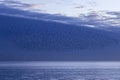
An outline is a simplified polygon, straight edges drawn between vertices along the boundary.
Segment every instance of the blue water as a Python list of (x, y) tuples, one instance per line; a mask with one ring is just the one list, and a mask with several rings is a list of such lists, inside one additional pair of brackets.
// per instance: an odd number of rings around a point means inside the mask
[[(120, 66), (116, 64), (111, 63), (110, 65), (110, 63), (105, 65), (106, 64), (97, 64), (99, 63), (91, 64), (86, 64), (88, 63), (76, 65), (72, 63), (71, 62), (71, 66), (70, 63), (66, 65), (63, 66), (61, 62), (60, 64), (62, 65), (55, 65), (47, 63), (46, 64), (40, 63), (38, 64), (40, 65), (34, 65), (36, 64), (32, 65), (33, 64), (25, 65), (26, 64), (28, 63), (26, 63), (22, 65), (23, 64), (20, 64), (4, 65), (6, 64), (2, 65), (0, 65), (1, 66), (0, 69), (0, 80), (120, 80)], [(46, 65), (47, 64), (49, 65)], [(94, 67), (91, 67), (92, 66)]]

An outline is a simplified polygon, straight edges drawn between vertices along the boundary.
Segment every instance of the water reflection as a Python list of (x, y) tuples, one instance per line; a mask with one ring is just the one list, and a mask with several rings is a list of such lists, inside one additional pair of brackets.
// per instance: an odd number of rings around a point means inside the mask
[[(34, 68), (27, 65), (28, 66), (17, 67), (19, 66), (15, 67), (17, 66), (12, 67), (8, 66), (9, 67), (0, 67), (0, 80), (120, 80), (120, 69), (119, 65), (116, 69), (116, 67), (108, 67), (110, 66), (103, 68), (105, 67), (89, 67), (90, 63), (88, 66), (84, 68), (85, 67), (80, 67), (80, 64), (77, 68), (77, 66), (72, 68), (72, 66), (68, 68), (67, 69), (68, 64), (65, 68), (65, 65), (61, 67), (60, 64), (58, 69), (58, 65), (56, 68), (53, 64), (54, 67), (48, 67), (48, 64), (45, 68), (45, 64), (44, 67), (39, 65), (39, 67), (38, 65), (36, 69), (34, 65)], [(98, 63), (97, 64), (98, 66)], [(116, 65), (117, 67), (117, 64)]]

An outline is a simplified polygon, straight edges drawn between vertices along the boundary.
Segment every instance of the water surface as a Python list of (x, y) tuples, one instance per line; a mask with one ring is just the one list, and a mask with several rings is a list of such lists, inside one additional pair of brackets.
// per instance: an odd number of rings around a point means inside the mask
[(118, 62), (1, 62), (0, 65), (0, 80), (120, 80), (120, 63)]

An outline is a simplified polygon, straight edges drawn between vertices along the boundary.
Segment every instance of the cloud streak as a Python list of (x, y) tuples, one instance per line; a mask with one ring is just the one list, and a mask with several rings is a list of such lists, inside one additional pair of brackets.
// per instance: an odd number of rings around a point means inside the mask
[[(35, 19), (40, 20), (40, 19), (48, 21), (51, 21), (65, 23), (69, 24), (80, 25), (95, 28), (109, 27), (110, 25), (110, 27), (113, 26), (119, 27), (120, 25), (120, 12), (101, 11), (92, 11), (92, 9), (89, 13), (85, 14), (82, 14), (78, 17), (70, 17), (64, 16), (61, 14), (57, 15), (59, 14), (55, 14), (53, 15), (46, 12), (48, 11), (44, 11), (44, 14), (42, 10), (36, 8), (40, 7), (39, 8), (42, 6), (47, 6), (47, 5), (43, 3), (44, 4), (28, 4), (17, 1), (13, 1), (9, 0), (6, 1), (0, 1), (0, 14), (13, 15), (14, 17), (14, 15), (27, 18)], [(75, 7), (79, 9), (79, 8), (81, 9), (85, 7), (83, 6), (77, 6), (79, 7)], [(29, 9), (33, 9), (37, 11), (39, 11), (39, 13), (32, 11), (34, 10), (30, 11)], [(24, 8), (25, 10), (22, 9)]]
[(0, 0), (0, 4), (13, 8), (15, 8), (23, 10), (37, 11), (42, 11), (40, 8), (44, 6), (49, 6), (46, 4), (33, 4), (23, 3), (19, 1), (15, 1), (7, 0), (6, 1), (5, 0), (1, 1)]

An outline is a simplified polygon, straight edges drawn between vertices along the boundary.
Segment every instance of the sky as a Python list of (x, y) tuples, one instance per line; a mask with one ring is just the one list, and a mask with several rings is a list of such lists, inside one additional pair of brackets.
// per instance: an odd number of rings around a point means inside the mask
[[(33, 12), (37, 13), (57, 15), (68, 17), (79, 18), (80, 20), (89, 21), (94, 20), (93, 22), (95, 21), (96, 23), (96, 21), (104, 24), (104, 23), (111, 26), (115, 26), (119, 27), (120, 25), (120, 16), (119, 18), (120, 12), (120, 4), (119, 6), (120, 0), (0, 0), (0, 7), (2, 7), (1, 5), (7, 6), (9, 8), (17, 9)], [(93, 25), (89, 25), (87, 24), (88, 27), (96, 27)], [(71, 21), (76, 23), (75, 24), (77, 23), (75, 22), (79, 22), (79, 20), (75, 21), (77, 20)], [(62, 20), (58, 22), (63, 22)], [(61, 18), (57, 18), (58, 20)]]
[[(119, 6), (120, 0), (0, 0), (0, 2), (7, 5), (12, 6), (23, 9), (33, 11), (52, 14), (59, 14), (68, 16), (77, 17), (81, 15), (79, 14), (86, 14), (91, 12), (95, 14), (104, 14), (100, 12), (105, 11), (120, 11), (120, 4)], [(23, 5), (24, 7), (24, 8), (22, 7)], [(25, 5), (26, 3), (26, 7)]]
[[(120, 4), (120, 0), (0, 0), (0, 7), (1, 25), (4, 25), (1, 21), (6, 22), (6, 17), (4, 21), (2, 18), (3, 15), (28, 18), (32, 19), (34, 21), (33, 19), (36, 19), (44, 21), (45, 20), (46, 22), (53, 21), (65, 23), (65, 25), (67, 24), (71, 24), (75, 26), (80, 26), (96, 28), (97, 27), (101, 28), (102, 27), (107, 30), (109, 29), (105, 27), (110, 27), (110, 29), (109, 30), (109, 31), (114, 29), (112, 27), (118, 27), (119, 29), (118, 31), (120, 31), (120, 7), (119, 2)], [(114, 54), (117, 56), (113, 56), (111, 53), (113, 60), (115, 60), (120, 59), (117, 53)], [(9, 47), (9, 44), (8, 44), (3, 40), (4, 43), (1, 42), (1, 44), (3, 44), (5, 43), (5, 47)], [(89, 56), (85, 56), (89, 54), (85, 54), (83, 58), (89, 58), (90, 56), (93, 57), (90, 53)], [(100, 60), (99, 59), (99, 55), (103, 55), (101, 54), (97, 55), (97, 57), (96, 58), (96, 53), (94, 59)], [(106, 56), (108, 56), (108, 54), (107, 54), (100, 58), (104, 58), (106, 61)], [(104, 37), (106, 38), (104, 39), (109, 41), (108, 35), (108, 37)], [(11, 25), (12, 21), (14, 24), (14, 22), (12, 19), (10, 22)], [(28, 41), (32, 40), (27, 37)], [(21, 30), (21, 27), (19, 27), (21, 31), (25, 32), (23, 31), (25, 30)], [(75, 37), (75, 39), (78, 39), (80, 37)], [(28, 56), (30, 57), (33, 56), (32, 54)], [(61, 56), (65, 59), (64, 57), (68, 57), (67, 56)], [(107, 59), (111, 58), (111, 56), (110, 55)], [(18, 37), (18, 43), (20, 39), (22, 40), (21, 38), (19, 39)], [(100, 43), (102, 46), (102, 43), (101, 42), (97, 42)], [(77, 59), (77, 55), (74, 59)], [(111, 52), (112, 54), (112, 51), (110, 51), (107, 53)], [(9, 25), (10, 24), (5, 24), (5, 25)], [(93, 40), (93, 37), (90, 39)], [(5, 48), (2, 46), (0, 46), (0, 47)], [(75, 31), (73, 30), (75, 29), (71, 30), (71, 31)], [(3, 29), (5, 28), (1, 27), (0, 28), (3, 28)], [(76, 51), (76, 55), (78, 54), (77, 53)], [(89, 28), (89, 29), (93, 30), (90, 28)], [(28, 32), (30, 31), (28, 30), (27, 30)], [(66, 31), (70, 32), (67, 30), (66, 30)], [(73, 34), (75, 32), (71, 33)], [(78, 41), (76, 40), (75, 40), (76, 42)], [(71, 56), (69, 57), (70, 59), (71, 57)], [(23, 24), (24, 26), (24, 21)], [(30, 29), (32, 28), (27, 28)], [(94, 35), (94, 30), (93, 33)], [(84, 36), (83, 33), (82, 35)], [(111, 38), (110, 39), (112, 42)], [(91, 40), (87, 41), (88, 42)], [(15, 22), (17, 22), (16, 20)], [(22, 22), (21, 20), (20, 22)], [(16, 25), (15, 23), (14, 25)], [(2, 33), (2, 29), (1, 30)], [(17, 30), (19, 30), (18, 28)], [(40, 32), (39, 30), (38, 32)], [(37, 39), (36, 37), (35, 39)], [(101, 40), (103, 40), (102, 38)], [(2, 50), (1, 48), (0, 50)], [(116, 49), (115, 51), (117, 51)], [(62, 55), (64, 55), (63, 53)], [(4, 33), (4, 30), (3, 31)], [(33, 41), (34, 43), (34, 40)], [(76, 43), (75, 44), (76, 46)], [(9, 55), (8, 56), (9, 58)], [(73, 59), (73, 56), (72, 57)], [(78, 57), (79, 59), (79, 56)]]

